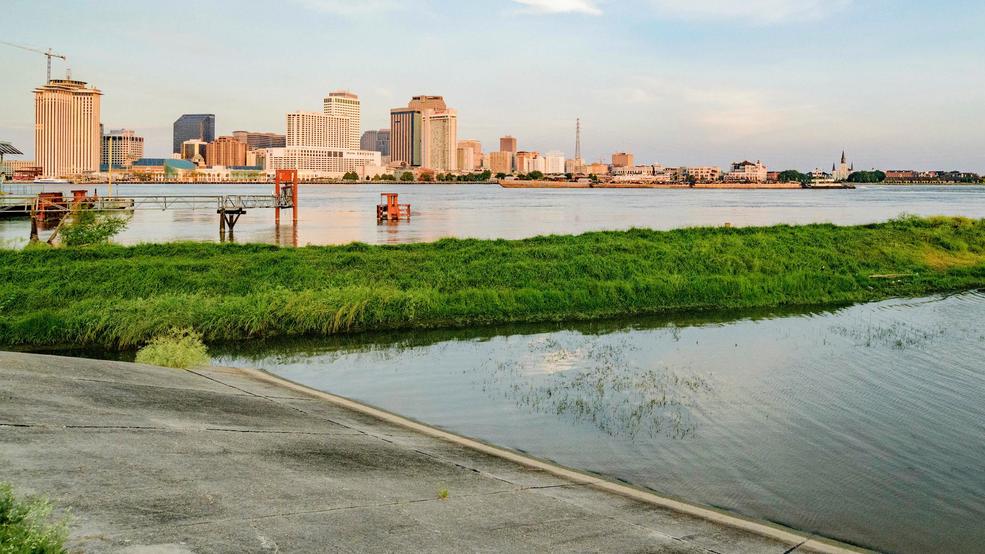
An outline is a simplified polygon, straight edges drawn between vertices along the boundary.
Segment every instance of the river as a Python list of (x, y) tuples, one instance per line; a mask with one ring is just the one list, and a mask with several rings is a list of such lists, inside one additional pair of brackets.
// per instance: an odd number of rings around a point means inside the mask
[[(863, 186), (855, 190), (746, 190), (584, 189), (504, 189), (495, 185), (399, 185), (360, 184), (356, 185), (302, 185), (300, 189), (300, 221), (295, 233), (290, 226), (290, 214), (285, 212), (281, 227), (276, 228), (271, 210), (253, 210), (242, 217), (235, 229), (235, 241), (292, 244), (342, 244), (355, 241), (378, 244), (431, 241), (446, 237), (497, 238), (516, 239), (545, 234), (566, 234), (639, 227), (666, 229), (693, 226), (720, 226), (727, 223), (737, 226), (816, 223), (857, 224), (883, 221), (903, 214), (985, 216), (985, 186)], [(214, 210), (137, 211), (128, 229), (115, 239), (126, 244), (180, 240), (218, 240), (218, 218)], [(195, 185), (116, 185), (115, 195), (186, 195), (271, 194), (273, 185)], [(374, 214), (381, 192), (399, 192), (401, 202), (412, 204), (412, 221), (378, 225)], [(30, 227), (26, 219), (0, 219), (0, 245), (17, 246), (27, 242)], [(107, 185), (91, 186), (104, 196), (108, 191)], [(36, 189), (13, 185), (13, 193)], [(49, 186), (44, 190), (60, 190)]]
[(811, 313), (746, 315), (736, 319), (710, 316), (538, 327), (383, 335), (236, 347), (217, 352), (217, 364), (263, 368), (300, 383), (359, 400), (452, 431), (667, 494), (876, 549), (897, 552), (981, 552), (985, 534), (985, 293), (970, 292), (953, 296), (894, 300)]

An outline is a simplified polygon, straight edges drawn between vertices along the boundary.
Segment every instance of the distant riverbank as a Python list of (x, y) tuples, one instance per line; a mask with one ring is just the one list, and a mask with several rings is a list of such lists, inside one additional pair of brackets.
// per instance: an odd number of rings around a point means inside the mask
[(852, 227), (818, 225), (731, 229), (698, 228), (664, 232), (637, 230), (542, 237), (516, 241), (447, 239), (432, 243), (394, 246), (351, 245), (289, 249), (263, 245), (182, 243), (66, 249), (0, 250), (0, 344), (8, 346), (89, 345), (132, 347), (171, 327), (191, 327), (202, 333), (209, 342), (279, 336), (326, 335), (372, 330), (459, 327), (511, 322), (578, 320), (675, 311), (832, 304), (985, 287), (985, 221), (956, 218), (908, 218), (881, 224)]

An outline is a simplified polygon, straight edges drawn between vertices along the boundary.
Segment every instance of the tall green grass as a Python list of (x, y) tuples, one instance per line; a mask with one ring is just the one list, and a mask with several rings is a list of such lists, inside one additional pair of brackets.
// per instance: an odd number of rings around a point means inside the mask
[(754, 228), (697, 228), (663, 232), (638, 230), (541, 237), (518, 241), (445, 239), (433, 243), (393, 246), (351, 245), (289, 249), (265, 245), (179, 243), (15, 251), (0, 249), (0, 344), (136, 346), (171, 328), (190, 328), (202, 334), (206, 342), (292, 335), (323, 335), (367, 330), (454, 327), (497, 323), (585, 319), (670, 311), (816, 305), (985, 287), (985, 221), (956, 218), (904, 218), (881, 224), (851, 227), (819, 225)]

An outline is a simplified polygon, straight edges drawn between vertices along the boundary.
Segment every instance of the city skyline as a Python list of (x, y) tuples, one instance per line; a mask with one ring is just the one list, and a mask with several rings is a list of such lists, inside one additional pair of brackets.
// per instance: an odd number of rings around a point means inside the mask
[[(218, 2), (200, 7), (200, 20), (210, 23), (207, 37), (169, 23), (169, 13), (148, 25), (148, 5), (113, 2), (36, 5), (15, 0), (6, 8), (12, 17), (35, 22), (30, 28), (12, 27), (4, 40), (66, 53), (73, 75), (103, 91), (102, 122), (107, 129), (127, 128), (144, 137), (147, 156), (164, 155), (171, 147), (171, 124), (183, 113), (216, 113), (216, 137), (245, 128), (284, 134), (283, 113), (316, 109), (310, 101), (340, 89), (352, 90), (362, 98), (362, 131), (389, 127), (389, 109), (418, 94), (442, 95), (459, 111), (459, 137), (477, 138), (490, 153), (502, 135), (517, 136), (520, 151), (561, 151), (573, 158), (575, 118), (582, 117), (585, 161), (608, 160), (613, 152), (632, 152), (640, 163), (723, 166), (740, 159), (761, 158), (772, 168), (822, 169), (838, 151), (851, 150), (859, 167), (985, 170), (985, 138), (976, 128), (985, 106), (985, 79), (975, 60), (985, 41), (970, 32), (984, 20), (985, 8), (948, 0), (930, 9), (911, 2), (860, 1), (756, 0), (738, 8), (719, 1), (592, 2), (587, 0), (497, 0), (463, 8), (458, 16), (447, 13), (448, 2), (364, 2), (356, 6), (325, 0), (293, 1), (263, 17), (275, 36), (291, 17), (304, 19), (284, 48), (299, 51), (292, 57), (258, 43), (226, 48), (221, 42), (256, 29)], [(32, 90), (44, 81), (44, 56), (5, 48), (1, 60), (10, 85), (0, 92), (0, 135), (33, 156)], [(347, 39), (370, 31), (385, 34), (403, 24), (422, 29), (402, 36), (406, 46), (398, 49)], [(162, 47), (190, 40), (214, 46), (203, 53), (205, 63), (189, 64)], [(55, 59), (53, 78), (64, 76), (65, 65)], [(317, 54), (338, 49), (341, 55), (325, 59)], [(248, 1), (240, 13), (258, 16)], [(131, 47), (119, 49), (121, 36)]]

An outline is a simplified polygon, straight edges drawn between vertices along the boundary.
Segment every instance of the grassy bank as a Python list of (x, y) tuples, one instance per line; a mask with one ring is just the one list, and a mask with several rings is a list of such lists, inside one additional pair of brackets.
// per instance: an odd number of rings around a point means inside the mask
[(735, 229), (704, 228), (662, 232), (640, 230), (543, 237), (519, 241), (448, 240), (416, 245), (315, 247), (287, 249), (263, 245), (175, 244), (54, 249), (0, 250), (0, 345), (75, 345), (135, 346), (170, 328), (192, 328), (209, 341), (292, 335), (334, 334), (361, 330), (448, 327), (507, 322), (579, 319), (693, 309), (717, 309), (829, 304), (983, 287), (985, 283), (985, 220), (907, 218), (877, 225), (849, 227), (822, 225)]

